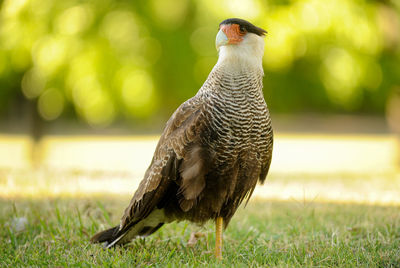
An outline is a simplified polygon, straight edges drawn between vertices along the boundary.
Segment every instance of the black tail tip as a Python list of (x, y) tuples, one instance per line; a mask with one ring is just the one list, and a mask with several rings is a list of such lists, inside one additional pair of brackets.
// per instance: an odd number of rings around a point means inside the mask
[(100, 243), (107, 242), (107, 244), (112, 242), (114, 240), (119, 229), (119, 226), (115, 226), (115, 227), (105, 230), (95, 234), (90, 240), (91, 243)]

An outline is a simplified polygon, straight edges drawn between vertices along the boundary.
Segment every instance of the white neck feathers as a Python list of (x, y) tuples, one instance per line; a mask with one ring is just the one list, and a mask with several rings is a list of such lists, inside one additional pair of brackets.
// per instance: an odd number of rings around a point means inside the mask
[(248, 33), (244, 38), (242, 42), (236, 45), (227, 45), (219, 47), (219, 57), (216, 66), (226, 68), (232, 71), (238, 71), (255, 70), (263, 72), (262, 63), (262, 59), (264, 52), (264, 39), (256, 34)]

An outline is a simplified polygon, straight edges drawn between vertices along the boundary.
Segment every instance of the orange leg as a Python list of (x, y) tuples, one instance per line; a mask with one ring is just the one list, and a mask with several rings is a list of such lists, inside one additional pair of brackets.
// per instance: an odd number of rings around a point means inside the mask
[(215, 252), (215, 256), (218, 260), (222, 260), (222, 244), (223, 236), (222, 238), (223, 228), (223, 218), (221, 217), (217, 217), (216, 222), (216, 239)]

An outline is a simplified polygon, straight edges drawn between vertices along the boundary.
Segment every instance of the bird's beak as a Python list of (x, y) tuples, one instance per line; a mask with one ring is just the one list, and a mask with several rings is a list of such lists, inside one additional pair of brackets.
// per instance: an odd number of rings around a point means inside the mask
[(226, 45), (229, 43), (229, 39), (228, 38), (222, 29), (221, 28), (217, 34), (216, 39), (216, 47), (217, 51), (219, 51), (219, 47)]

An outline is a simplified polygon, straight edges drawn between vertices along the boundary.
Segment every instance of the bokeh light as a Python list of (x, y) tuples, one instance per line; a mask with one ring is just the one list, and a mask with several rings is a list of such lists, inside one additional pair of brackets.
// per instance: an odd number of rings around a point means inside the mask
[(139, 117), (145, 117), (151, 114), (152, 110), (155, 99), (154, 84), (150, 75), (143, 71), (136, 71), (127, 75), (122, 82), (121, 93), (125, 105), (128, 109), (130, 113)]
[[(269, 1), (213, 1), (193, 2), (185, 0), (174, 1), (154, 0), (144, 3), (125, 1), (84, 1), (73, 0), (61, 2), (46, 0), (5, 0), (2, 5), (0, 13), (0, 86), (7, 89), (7, 100), (1, 103), (15, 103), (11, 99), (18, 99), (22, 92), (28, 102), (37, 102), (47, 88), (55, 88), (64, 97), (56, 119), (78, 116), (91, 125), (104, 126), (121, 119), (138, 122), (160, 116), (166, 119), (181, 102), (193, 95), (201, 86), (217, 59), (214, 41), (219, 21), (231, 17), (241, 17), (251, 21), (267, 30), (264, 64), (265, 74), (265, 94), (273, 99), (270, 105), (272, 112), (294, 114), (302, 111), (305, 105), (310, 112), (319, 113), (321, 108), (330, 113), (363, 113), (368, 106), (368, 113), (384, 116), (391, 89), (400, 84), (400, 29), (399, 4), (390, 2), (331, 0), (324, 1), (306, 0), (291, 2)], [(41, 106), (37, 104), (37, 113), (47, 120)], [(2, 117), (9, 108), (5, 107), (0, 113)]]
[(324, 63), (321, 69), (321, 76), (328, 94), (330, 98), (338, 103), (351, 108), (352, 105), (356, 104), (356, 100), (359, 95), (358, 87), (361, 74), (361, 67), (353, 56), (344, 49), (336, 48), (332, 48), (327, 51), (327, 55), (324, 56)]
[(189, 0), (150, 0), (150, 5), (152, 12), (152, 17), (155, 18), (159, 26), (166, 29), (171, 30), (176, 29), (181, 26), (184, 22), (186, 18), (189, 6)]
[(69, 8), (60, 14), (55, 20), (55, 26), (57, 30), (60, 34), (71, 35), (79, 34), (84, 31), (90, 27), (93, 19), (93, 15), (89, 7), (82, 5)]
[(24, 74), (24, 75), (21, 82), (21, 87), (23, 92), (26, 97), (30, 99), (38, 97), (44, 88), (46, 81), (44, 77), (41, 73), (37, 68), (32, 68)]
[(47, 120), (53, 120), (57, 118), (61, 113), (64, 107), (64, 98), (60, 91), (56, 89), (52, 88), (44, 91), (39, 98), (38, 102), (38, 106), (39, 112), (42, 117)]

